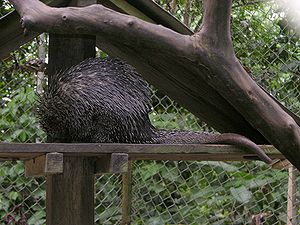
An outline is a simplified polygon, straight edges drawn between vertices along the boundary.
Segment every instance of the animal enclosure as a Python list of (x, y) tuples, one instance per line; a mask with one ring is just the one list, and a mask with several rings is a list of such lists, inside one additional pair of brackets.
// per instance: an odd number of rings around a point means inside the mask
[[(288, 169), (284, 168), (275, 169), (258, 161), (245, 162), (211, 161), (143, 161), (132, 161), (131, 178), (131, 196), (122, 201), (123, 183), (129, 180), (123, 175), (99, 175), (95, 180), (96, 197), (95, 202), (95, 224), (120, 224), (130, 216), (131, 224), (283, 224), (287, 224), (288, 214), (294, 216), (290, 224), (299, 224), (299, 193), (287, 192), (299, 184), (299, 179), (292, 177), (295, 173), (290, 172), (290, 183), (288, 188), (289, 178)], [(299, 37), (289, 25), (284, 15), (272, 1), (234, 1), (232, 17), (232, 36), (236, 53), (244, 66), (257, 82), (293, 112), (300, 116), (300, 66)], [(36, 93), (41, 93), (47, 81), (35, 67), (41, 65), (35, 60), (43, 57), (43, 43), (48, 37), (39, 37), (36, 41), (30, 42), (1, 62), (0, 75), (0, 93), (1, 97), (0, 120), (0, 142), (42, 143), (45, 137), (39, 126), (34, 110), (36, 103)], [(45, 182), (43, 178), (32, 179), (24, 177), (24, 167), (22, 162), (5, 161), (0, 164), (1, 183), (0, 208), (1, 224), (30, 224), (45, 224)], [(176, 103), (153, 87), (152, 99), (153, 103), (153, 111), (150, 115), (152, 123), (158, 128), (170, 129), (215, 131)], [(161, 1), (157, 2), (193, 30), (198, 30), (202, 18), (201, 1), (194, 0), (186, 1)], [(103, 57), (104, 53), (99, 51), (98, 55)], [(131, 207), (130, 215), (125, 211)], [(288, 209), (288, 201), (292, 207)]]

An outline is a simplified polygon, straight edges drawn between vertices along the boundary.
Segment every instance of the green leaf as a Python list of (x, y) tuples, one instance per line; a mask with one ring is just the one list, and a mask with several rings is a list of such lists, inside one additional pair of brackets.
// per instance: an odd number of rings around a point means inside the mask
[(272, 183), (276, 181), (276, 179), (272, 178), (269, 178), (265, 179), (255, 179), (251, 180), (249, 184), (247, 185), (250, 189), (262, 187), (268, 184)]
[(1, 195), (0, 205), (0, 209), (6, 212), (7, 212), (12, 204), (11, 201), (8, 200), (8, 198), (3, 198)]
[(14, 170), (16, 174), (20, 175), (24, 173), (24, 164), (23, 163), (19, 163), (14, 166)]
[(46, 214), (44, 210), (42, 210), (35, 212), (28, 220), (28, 224), (31, 225), (40, 225), (45, 224), (46, 219), (44, 218), (46, 218)]
[(154, 175), (158, 173), (159, 173), (160, 169), (160, 165), (159, 165), (155, 162), (151, 163), (150, 163), (144, 166), (142, 171), (141, 172), (142, 177), (143, 181), (146, 181), (147, 180)]
[(114, 215), (115, 212), (119, 212), (117, 211), (119, 210), (117, 206), (110, 206), (110, 207), (105, 209), (101, 214), (96, 216), (97, 218), (97, 220), (101, 221), (105, 221), (109, 219), (112, 215)]
[(149, 190), (152, 191), (153, 191), (158, 194), (161, 193), (161, 192), (166, 190), (166, 187), (164, 186), (160, 183), (153, 183), (155, 184), (151, 184), (149, 187)]
[(19, 137), (19, 136), (23, 131), (23, 129), (17, 129), (19, 130), (15, 130), (12, 135), (12, 138), (15, 139)]
[(20, 196), (18, 192), (12, 191), (11, 191), (8, 196), (9, 198), (10, 199), (15, 201), (19, 196)]
[(245, 204), (250, 201), (250, 200), (252, 196), (252, 192), (251, 192), (244, 186), (242, 186), (238, 188), (230, 188), (230, 191), (235, 200), (242, 204)]
[(165, 224), (164, 220), (160, 217), (151, 217), (153, 218), (149, 219), (147, 224), (156, 225), (158, 225)]
[(22, 130), (22, 131), (19, 135), (20, 140), (23, 142), (25, 142), (27, 138), (27, 134), (26, 131)]
[(169, 168), (163, 167), (161, 170), (161, 176), (166, 179), (172, 182), (183, 182), (183, 181), (180, 176), (179, 173), (178, 169), (176, 168)]

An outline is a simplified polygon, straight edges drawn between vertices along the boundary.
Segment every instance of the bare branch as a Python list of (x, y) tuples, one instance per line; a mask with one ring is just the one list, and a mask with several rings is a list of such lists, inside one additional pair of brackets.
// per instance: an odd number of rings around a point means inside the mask
[(74, 7), (62, 8), (51, 8), (37, 0), (11, 0), (11, 2), (17, 10), (21, 16), (22, 27), (26, 30), (43, 31), (54, 33), (88, 34), (93, 35), (100, 35), (106, 37), (107, 42), (135, 43), (135, 48), (141, 51), (146, 48), (170, 51), (174, 51), (173, 54), (181, 54), (187, 51), (187, 46), (181, 44), (189, 42), (184, 41), (187, 37), (162, 26), (149, 23), (128, 15), (121, 14), (100, 5), (93, 5), (86, 7), (78, 8)]

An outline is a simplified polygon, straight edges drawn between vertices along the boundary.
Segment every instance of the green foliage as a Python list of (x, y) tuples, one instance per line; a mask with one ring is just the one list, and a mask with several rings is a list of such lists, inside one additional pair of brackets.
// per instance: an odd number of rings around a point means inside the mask
[(24, 165), (20, 162), (16, 163), (6, 162), (0, 162), (0, 186), (1, 190), (0, 197), (0, 218), (1, 224), (31, 225), (40, 225), (45, 224), (45, 198), (44, 183), (43, 179), (32, 179), (24, 177)]
[(198, 120), (195, 116), (191, 114), (186, 112), (186, 110), (182, 109), (181, 111), (184, 113), (162, 113), (160, 114), (156, 112), (152, 112), (149, 116), (151, 120), (153, 125), (158, 128), (164, 129), (183, 130), (199, 130), (199, 127)]
[(107, 176), (107, 174), (96, 179), (95, 187), (96, 191), (95, 212), (95, 221), (97, 225), (99, 223), (108, 225), (113, 224), (119, 224), (121, 217), (121, 185), (120, 187), (121, 176), (113, 175)]
[[(12, 53), (10, 57), (5, 61), (0, 61), (0, 142), (29, 142), (33, 143), (42, 140), (45, 135), (39, 127), (37, 118), (36, 118), (34, 109), (37, 101), (37, 97), (35, 93), (35, 78), (32, 73), (27, 71), (25, 66), (27, 61), (35, 57), (36, 51), (36, 45), (35, 42), (24, 45), (20, 51)], [(24, 177), (24, 166), (22, 162), (0, 162), (0, 186), (1, 190), (0, 199), (0, 224), (31, 225), (45, 224), (45, 200), (44, 179), (32, 179)]]
[(254, 79), (269, 91), (286, 106), (296, 113), (300, 114), (299, 95), (300, 53), (299, 49), (300, 43), (299, 38), (289, 26), (283, 13), (273, 4), (260, 3), (247, 6), (233, 10), (232, 18), (232, 29), (234, 46), (237, 56)]
[(7, 0), (1, 0), (0, 3), (0, 18), (13, 10), (12, 6), (11, 6)]
[(286, 201), (286, 185), (281, 185), (283, 179), (287, 180), (287, 172), (270, 170), (262, 162), (255, 162), (246, 164), (240, 163), (212, 162), (147, 162), (143, 161), (141, 162), (136, 162), (133, 176), (135, 181), (133, 191), (136, 195), (134, 201), (135, 215), (133, 220), (133, 224), (173, 224), (177, 223), (190, 224), (248, 224), (251, 220), (251, 216), (263, 212), (269, 212), (270, 214), (265, 224), (273, 224), (278, 221), (281, 212), (285, 212), (286, 207), (281, 204)]
[(0, 141), (11, 142), (35, 142), (37, 138), (43, 138), (43, 131), (39, 128), (38, 121), (34, 114), (33, 107), (36, 102), (36, 95), (33, 88), (27, 87), (23, 87), (16, 90), (15, 95), (12, 99), (8, 99), (3, 108), (0, 108)]

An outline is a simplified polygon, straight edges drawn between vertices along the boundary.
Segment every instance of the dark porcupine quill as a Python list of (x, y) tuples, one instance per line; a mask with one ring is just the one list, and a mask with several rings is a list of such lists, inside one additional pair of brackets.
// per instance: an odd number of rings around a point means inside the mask
[(47, 142), (65, 142), (108, 143), (148, 143), (175, 144), (179, 143), (188, 144), (204, 143), (209, 144), (231, 144), (241, 146), (250, 149), (256, 153), (260, 159), (267, 163), (273, 162), (257, 145), (245, 137), (240, 135), (227, 133), (223, 134), (213, 134), (196, 132), (180, 131), (169, 131), (159, 130), (153, 127), (149, 119), (148, 114), (151, 109), (150, 90), (146, 83), (132, 67), (118, 59), (113, 58), (101, 59), (97, 59), (88, 59), (62, 73), (59, 73), (53, 77), (52, 82), (49, 86), (47, 91), (40, 99), (38, 110), (41, 125), (47, 134)]

